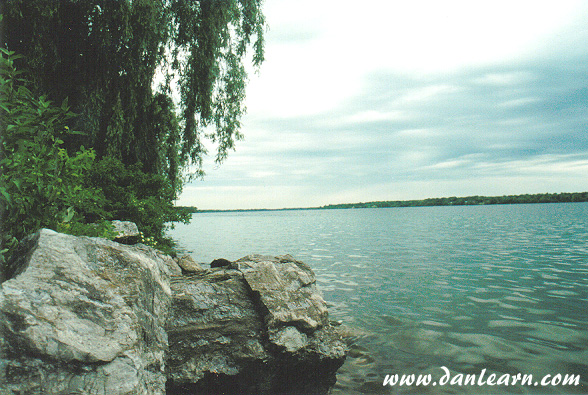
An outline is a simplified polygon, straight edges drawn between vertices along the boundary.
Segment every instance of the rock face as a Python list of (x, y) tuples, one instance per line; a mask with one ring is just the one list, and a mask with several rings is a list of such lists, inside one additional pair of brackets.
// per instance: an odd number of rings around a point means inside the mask
[(45, 229), (23, 240), (16, 255), (5, 270), (7, 277), (0, 285), (0, 395), (45, 394), (155, 395), (164, 394), (326, 394), (335, 381), (335, 373), (345, 358), (345, 345), (329, 322), (326, 305), (316, 288), (315, 276), (309, 267), (289, 256), (275, 257), (249, 256), (223, 267), (192, 272), (181, 269), (172, 258), (141, 244), (131, 246), (96, 238), (69, 236)]
[(170, 276), (181, 272), (172, 259), (145, 246), (127, 246), (102, 239), (70, 236), (44, 229), (22, 242), (19, 258), (11, 263), (8, 271), (10, 279), (2, 283), (0, 290), (0, 394), (164, 394), (166, 378), (164, 372), (167, 337), (164, 327), (171, 301)]
[(329, 323), (326, 305), (316, 287), (314, 274), (308, 266), (288, 256), (275, 257), (249, 256), (232, 263), (229, 267), (209, 270), (188, 276), (172, 278), (173, 308), (167, 327), (170, 345), (167, 361), (168, 381), (167, 386), (168, 394), (204, 394), (219, 393), (242, 394), (325, 394), (335, 381), (335, 373), (344, 361), (346, 348), (339, 335)]

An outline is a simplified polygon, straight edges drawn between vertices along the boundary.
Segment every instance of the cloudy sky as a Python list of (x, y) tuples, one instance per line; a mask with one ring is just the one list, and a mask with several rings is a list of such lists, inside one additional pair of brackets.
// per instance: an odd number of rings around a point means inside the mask
[(219, 168), (208, 161), (205, 179), (187, 184), (177, 204), (214, 209), (306, 207), (348, 202), (417, 199), (430, 197), (588, 191), (588, 1), (418, 1), (265, 0), (265, 11), (268, 23), (266, 59), (258, 75), (250, 75), (247, 100), (248, 114), (243, 120), (244, 141), (238, 142), (237, 148)]

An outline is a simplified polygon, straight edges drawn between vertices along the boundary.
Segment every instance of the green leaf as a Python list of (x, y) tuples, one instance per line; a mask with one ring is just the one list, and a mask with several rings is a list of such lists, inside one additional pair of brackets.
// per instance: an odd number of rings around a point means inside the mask
[(6, 190), (5, 187), (0, 187), (0, 192), (4, 197), (8, 203), (11, 203), (11, 199), (10, 196)]
[(89, 134), (89, 133), (81, 131), (79, 131), (68, 129), (68, 134), (75, 135), (79, 135), (88, 136)]
[(62, 222), (66, 223), (70, 222), (73, 217), (75, 213), (75, 212), (74, 208), (70, 206), (67, 210)]
[(17, 188), (20, 192), (21, 188), (22, 180), (18, 179), (13, 179), (12, 182)]

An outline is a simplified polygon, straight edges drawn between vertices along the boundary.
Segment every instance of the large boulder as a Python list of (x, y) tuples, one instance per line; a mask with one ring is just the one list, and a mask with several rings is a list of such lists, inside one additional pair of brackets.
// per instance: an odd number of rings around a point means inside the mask
[(75, 237), (44, 229), (23, 241), (14, 261), (10, 262), (6, 271), (9, 278), (0, 285), (0, 394), (165, 394), (165, 354), (167, 350), (167, 337), (165, 323), (171, 302), (170, 276), (181, 274), (180, 268), (170, 258), (144, 245), (128, 246), (98, 238)]
[(325, 394), (334, 383), (336, 371), (344, 361), (346, 348), (339, 335), (329, 322), (326, 304), (316, 287), (316, 277), (309, 267), (289, 256), (269, 257), (255, 255), (243, 258), (226, 267), (208, 270), (187, 276), (172, 278), (173, 303), (171, 316), (167, 326), (170, 345), (167, 361), (168, 383), (167, 388), (168, 394)]

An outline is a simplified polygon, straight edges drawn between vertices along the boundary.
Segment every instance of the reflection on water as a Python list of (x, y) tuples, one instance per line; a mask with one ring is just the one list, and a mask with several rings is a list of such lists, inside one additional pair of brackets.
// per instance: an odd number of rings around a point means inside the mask
[[(311, 265), (328, 302), (332, 318), (343, 321), (352, 340), (352, 352), (339, 374), (334, 394), (387, 393), (588, 393), (588, 203), (534, 205), (407, 208), (195, 214), (191, 225), (178, 227), (170, 234), (199, 261), (206, 262), (219, 257), (235, 259), (250, 253), (275, 254), (289, 253)], [(576, 387), (531, 387), (511, 386), (489, 387), (383, 387), (382, 382), (386, 374), (431, 374), (438, 379), (442, 374), (441, 365), (456, 373), (479, 373), (482, 369), (499, 374), (531, 374), (538, 378), (559, 373), (581, 375), (580, 385)]]

